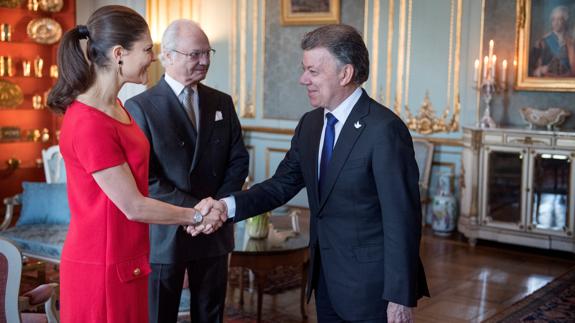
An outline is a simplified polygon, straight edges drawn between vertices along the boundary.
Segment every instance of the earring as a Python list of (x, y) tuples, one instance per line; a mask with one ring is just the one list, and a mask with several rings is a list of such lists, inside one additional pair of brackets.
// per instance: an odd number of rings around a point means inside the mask
[(122, 68), (123, 62), (124, 61), (120, 60), (118, 61), (119, 69), (119, 75), (122, 76), (123, 76)]

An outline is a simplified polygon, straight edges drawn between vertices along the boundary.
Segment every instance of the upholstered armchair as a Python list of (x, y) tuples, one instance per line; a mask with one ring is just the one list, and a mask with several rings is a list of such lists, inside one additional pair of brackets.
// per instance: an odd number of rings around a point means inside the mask
[(414, 138), (413, 141), (416, 163), (417, 162), (419, 170), (419, 180), (420, 196), (422, 207), (422, 218), (425, 222), (426, 209), (429, 202), (428, 192), (431, 170), (434, 148), (434, 144), (424, 139), (420, 138)]
[[(6, 207), (6, 213), (0, 229), (0, 237), (8, 239), (15, 243), (24, 255), (28, 257), (53, 263), (59, 264), (64, 240), (68, 230), (70, 218), (66, 189), (66, 184), (59, 183), (29, 182), (23, 182), (23, 192), (16, 196), (4, 199), (4, 203)], [(20, 216), (14, 226), (8, 227), (12, 220), (14, 211), (18, 206), (20, 210)]]
[(42, 150), (42, 157), (46, 180), (47, 183), (66, 183), (66, 173), (64, 161), (62, 156), (58, 144)]
[[(12, 243), (7, 240), (0, 238), (0, 278), (0, 298), (3, 302), (0, 312), (0, 323), (41, 322), (43, 321), (48, 323), (59, 322), (59, 311), (57, 308), (57, 304), (59, 296), (59, 285), (54, 283), (41, 285), (30, 291), (20, 296), (20, 287), (22, 268), (22, 255), (17, 247)], [(46, 313), (22, 313), (23, 311), (34, 310), (43, 305)]]
[[(42, 155), (46, 179), (46, 182), (22, 182), (23, 193), (4, 199), (6, 213), (0, 225), (0, 236), (10, 240), (16, 244), (24, 256), (55, 264), (59, 264), (64, 240), (67, 233), (70, 217), (66, 188), (66, 176), (63, 159), (59, 150), (59, 146), (56, 145), (42, 151)], [(9, 228), (17, 208), (20, 208), (20, 215), (15, 225)]]

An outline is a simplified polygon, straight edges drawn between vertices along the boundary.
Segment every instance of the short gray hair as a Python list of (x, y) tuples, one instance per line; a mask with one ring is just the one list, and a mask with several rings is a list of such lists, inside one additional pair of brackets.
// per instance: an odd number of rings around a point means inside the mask
[(188, 19), (178, 19), (171, 22), (164, 32), (162, 37), (160, 54), (158, 56), (162, 66), (166, 67), (166, 53), (175, 49), (176, 49), (180, 32), (183, 28), (193, 26), (202, 29), (196, 22)]
[(301, 41), (301, 50), (309, 50), (320, 47), (325, 48), (334, 56), (340, 65), (351, 64), (354, 68), (353, 82), (359, 85), (367, 81), (369, 74), (369, 53), (365, 44), (360, 34), (354, 27), (343, 24), (333, 24), (320, 27), (307, 33)]

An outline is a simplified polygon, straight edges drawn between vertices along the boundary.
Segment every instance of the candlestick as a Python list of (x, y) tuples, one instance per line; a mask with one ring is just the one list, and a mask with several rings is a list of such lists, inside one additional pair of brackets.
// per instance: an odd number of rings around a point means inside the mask
[(487, 79), (487, 71), (489, 63), (489, 61), (488, 56), (485, 56), (483, 62), (483, 79)]
[(494, 55), (492, 56), (491, 73), (491, 77), (494, 81), (495, 79), (496, 62), (497, 58), (496, 55)]
[(501, 83), (502, 81), (504, 88), (505, 86), (506, 81), (507, 65), (508, 65), (507, 60), (503, 60), (502, 64), (502, 68)]
[(474, 66), (473, 82), (476, 83), (477, 83), (478, 80), (479, 66), (480, 63), (478, 59), (476, 59), (474, 65)]
[(489, 45), (489, 56), (488, 56), (491, 60), (492, 55), (493, 57), (494, 41), (492, 40), (490, 40)]

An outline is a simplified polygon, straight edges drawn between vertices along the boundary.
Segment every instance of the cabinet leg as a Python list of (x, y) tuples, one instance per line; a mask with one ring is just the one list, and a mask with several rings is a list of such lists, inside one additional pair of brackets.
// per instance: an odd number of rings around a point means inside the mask
[(468, 240), (469, 244), (471, 247), (475, 247), (477, 243), (477, 238), (469, 238)]
[(305, 263), (302, 267), (302, 279), (301, 283), (300, 300), (300, 308), (301, 314), (303, 319), (307, 319), (306, 309), (305, 308), (305, 293), (307, 282), (307, 271), (308, 263)]

